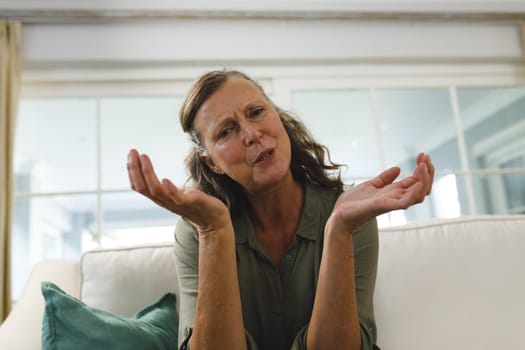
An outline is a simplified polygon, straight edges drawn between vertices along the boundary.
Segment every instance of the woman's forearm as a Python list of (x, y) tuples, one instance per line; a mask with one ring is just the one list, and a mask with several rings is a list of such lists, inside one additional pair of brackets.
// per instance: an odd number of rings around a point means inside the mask
[(194, 329), (191, 342), (191, 349), (246, 349), (246, 344), (236, 263), (235, 244), (235, 239), (232, 226), (226, 228), (216, 232), (209, 233), (199, 238), (199, 282), (194, 324)]
[(308, 350), (323, 349), (360, 349), (361, 339), (355, 289), (353, 247), (352, 236), (350, 232), (337, 232), (331, 225), (327, 223), (322, 257), (314, 305), (307, 336), (307, 346)]

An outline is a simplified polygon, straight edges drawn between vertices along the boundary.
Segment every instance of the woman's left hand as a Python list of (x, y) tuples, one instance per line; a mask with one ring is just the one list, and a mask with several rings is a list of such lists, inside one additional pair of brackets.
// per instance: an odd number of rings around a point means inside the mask
[(327, 224), (338, 231), (352, 232), (359, 226), (377, 216), (393, 210), (406, 209), (415, 204), (423, 202), (425, 196), (431, 192), (435, 169), (428, 155), (420, 153), (417, 158), (417, 167), (412, 175), (397, 182), (393, 182), (400, 175), (400, 167), (394, 167), (386, 170), (374, 178), (358, 185), (342, 193), (336, 202), (334, 208)]

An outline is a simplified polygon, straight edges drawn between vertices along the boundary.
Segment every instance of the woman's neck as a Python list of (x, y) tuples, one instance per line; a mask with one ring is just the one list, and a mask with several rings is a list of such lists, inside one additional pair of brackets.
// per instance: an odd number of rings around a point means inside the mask
[(248, 199), (251, 207), (250, 214), (252, 218), (256, 232), (278, 232), (283, 230), (288, 233), (290, 231), (294, 232), (298, 225), (302, 211), (305, 190), (301, 184), (295, 180), (290, 173), (279, 185), (264, 192), (253, 195), (248, 195)]

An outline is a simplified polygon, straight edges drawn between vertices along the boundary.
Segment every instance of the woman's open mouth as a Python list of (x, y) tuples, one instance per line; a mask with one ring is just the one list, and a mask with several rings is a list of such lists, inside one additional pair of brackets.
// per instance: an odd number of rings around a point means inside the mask
[(261, 152), (257, 157), (255, 161), (255, 164), (262, 162), (268, 159), (273, 156), (274, 151), (273, 147), (272, 149), (267, 149)]

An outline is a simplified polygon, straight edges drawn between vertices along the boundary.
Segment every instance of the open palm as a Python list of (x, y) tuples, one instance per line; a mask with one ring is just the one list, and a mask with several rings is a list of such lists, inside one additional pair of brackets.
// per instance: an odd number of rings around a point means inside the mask
[(144, 154), (140, 155), (136, 150), (131, 150), (128, 156), (128, 172), (131, 188), (152, 200), (158, 205), (190, 221), (196, 225), (200, 233), (210, 232), (230, 224), (231, 222), (228, 209), (222, 201), (199, 190), (194, 188), (179, 188), (167, 179), (160, 181), (154, 171), (151, 161), (148, 156)]
[(406, 209), (414, 204), (421, 203), (424, 199), (426, 195), (430, 193), (434, 175), (434, 168), (428, 155), (420, 154), (417, 159), (417, 166), (413, 174), (397, 182), (393, 182), (400, 175), (400, 170), (397, 166), (384, 171), (376, 177), (370, 180), (360, 184), (342, 193), (336, 202), (332, 214), (332, 218), (339, 229), (350, 232), (354, 230), (360, 225), (377, 216), (393, 210), (402, 209)]

